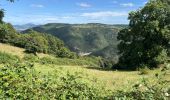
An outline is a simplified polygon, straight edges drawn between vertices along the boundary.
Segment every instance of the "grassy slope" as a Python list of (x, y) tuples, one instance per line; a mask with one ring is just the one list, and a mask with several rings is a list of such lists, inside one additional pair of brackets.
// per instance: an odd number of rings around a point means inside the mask
[[(149, 78), (150, 81), (154, 81), (155, 79), (154, 74), (160, 71), (159, 69), (152, 71), (151, 70), (149, 75), (139, 75), (139, 72), (135, 71), (103, 71), (103, 70), (90, 67), (75, 66), (71, 66), (47, 65), (35, 64), (35, 66), (36, 70), (42, 72), (42, 74), (52, 73), (56, 70), (61, 69), (65, 74), (68, 71), (72, 73), (77, 72), (83, 72), (88, 74), (97, 79), (103, 83), (109, 89), (113, 90), (123, 88), (127, 88), (127, 89), (134, 84), (139, 82), (143, 77)], [(0, 43), (0, 51), (3, 52), (9, 53), (15, 55), (17, 55), (22, 58), (25, 54), (23, 49)], [(48, 55), (42, 54), (38, 54), (40, 57), (45, 56), (50, 56)], [(170, 77), (168, 76), (167, 75), (167, 79), (170, 80)], [(4, 66), (2, 65), (0, 65), (0, 66)]]
[[(17, 55), (18, 57), (23, 58), (25, 54), (26, 55), (27, 54), (23, 51), (26, 51), (22, 48), (16, 47), (6, 44), (4, 44), (0, 43), (0, 51), (3, 52), (8, 53), (13, 55)], [(41, 53), (36, 54), (39, 55), (37, 56), (41, 58), (42, 57), (49, 57), (49, 55)], [(50, 57), (52, 57), (51, 55)]]
[(36, 69), (44, 74), (51, 73), (55, 72), (55, 70), (61, 69), (65, 74), (67, 71), (72, 73), (77, 72), (81, 72), (86, 73), (92, 77), (93, 77), (98, 80), (107, 87), (107, 89), (115, 90), (124, 88), (128, 89), (135, 84), (140, 82), (142, 78), (149, 78), (150, 81), (153, 82), (157, 79), (153, 76), (155, 76), (155, 73), (159, 72), (159, 70), (150, 71), (150, 74), (146, 75), (139, 75), (139, 72), (135, 71), (105, 71), (98, 69), (85, 67), (75, 66), (65, 66), (49, 65), (48, 66), (44, 65), (36, 64)]
[(19, 56), (20, 58), (24, 57), (25, 53), (24, 54), (24, 49), (12, 46), (5, 44), (0, 43), (0, 51), (3, 52), (15, 55)]

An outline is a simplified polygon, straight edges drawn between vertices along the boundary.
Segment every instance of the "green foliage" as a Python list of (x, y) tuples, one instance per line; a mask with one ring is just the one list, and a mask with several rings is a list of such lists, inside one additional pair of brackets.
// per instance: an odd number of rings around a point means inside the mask
[[(140, 83), (133, 86), (132, 89), (127, 91), (123, 90), (115, 92), (113, 96), (112, 97), (112, 98), (122, 100), (122, 99), (129, 100), (147, 100), (145, 99), (150, 100), (169, 100), (170, 96), (170, 87), (169, 87), (170, 85), (168, 81), (162, 80), (162, 78), (158, 78), (158, 81), (156, 83), (152, 84), (151, 85), (147, 79), (143, 79)], [(165, 76), (162, 74), (158, 75), (160, 76), (156, 76), (158, 77), (162, 76), (163, 77)]]
[(34, 31), (31, 31), (27, 34), (26, 34), (25, 38), (27, 42), (26, 43), (25, 47), (27, 52), (34, 53), (38, 52), (43, 53), (47, 53), (48, 45), (48, 41), (41, 35), (42, 34)]
[(149, 70), (151, 70), (146, 67), (148, 66), (141, 66), (143, 67), (139, 68), (139, 73), (140, 75), (144, 75), (149, 74)]
[(4, 15), (4, 10), (2, 9), (0, 9), (0, 23), (3, 23), (3, 20), (2, 22)]
[(104, 87), (102, 87), (96, 83), (99, 83), (93, 79), (89, 78), (88, 76), (81, 73), (77, 73), (73, 74), (68, 73), (64, 76), (60, 77), (61, 80), (59, 84), (60, 84), (57, 92), (58, 94), (58, 99), (87, 99), (100, 99), (105, 98), (103, 97), (107, 94), (108, 90), (107, 92)]
[(7, 23), (8, 24), (4, 23), (1, 23), (0, 26), (0, 42), (7, 43), (12, 43), (10, 44), (15, 43), (16, 39), (18, 36), (18, 35), (15, 30), (12, 26), (11, 24)]
[(39, 61), (39, 58), (36, 56), (32, 54), (26, 54), (23, 58), (22, 60), (25, 61), (29, 62), (34, 63)]
[(10, 64), (20, 61), (19, 57), (8, 54), (9, 53), (0, 52), (0, 64)]
[(170, 34), (170, 13), (169, 4), (160, 0), (151, 0), (150, 2), (145, 5), (145, 7), (129, 14), (129, 21), (130, 19), (129, 27), (119, 32), (118, 36), (118, 40), (120, 40), (120, 44), (118, 46), (119, 52), (121, 56), (119, 60), (119, 66), (123, 67), (124, 68), (135, 69), (139, 67), (140, 65), (144, 64), (151, 68), (156, 67), (160, 64), (165, 63), (167, 60), (168, 54), (167, 50), (169, 47), (170, 37), (169, 32)]
[(106, 47), (101, 50), (99, 50), (95, 52), (92, 53), (92, 55), (96, 56), (100, 56), (106, 59), (114, 59), (115, 62), (119, 61), (118, 60), (118, 54), (117, 45), (110, 45)]
[[(105, 57), (113, 57), (109, 55), (110, 52), (114, 54), (116, 54), (118, 41), (116, 39), (118, 31), (123, 27), (127, 27), (124, 25), (110, 25), (93, 23), (85, 24), (65, 24), (55, 23), (51, 23), (49, 24), (43, 25), (32, 28), (34, 30), (40, 32), (48, 33), (53, 35), (59, 38), (64, 41), (64, 42), (69, 48), (69, 49), (78, 53), (81, 52), (94, 52), (94, 55)], [(110, 49), (109, 49), (107, 53), (104, 53), (103, 49), (110, 47), (109, 48), (112, 46), (114, 47)], [(97, 55), (96, 53), (97, 51)]]
[(63, 70), (61, 69), (55, 70), (54, 73), (44, 75), (36, 71), (35, 72), (34, 66), (33, 64), (25, 63), (26, 64), (20, 63), (19, 63), (12, 65), (8, 66), (0, 67), (0, 99), (52, 99), (63, 100), (68, 99), (68, 100), (72, 99), (76, 100), (78, 99), (85, 100), (83, 99), (98, 100), (112, 100), (110, 99), (117, 100), (147, 100), (145, 99), (154, 100), (169, 100), (170, 89), (168, 81), (166, 81), (161, 77), (164, 77), (165, 73), (160, 74), (155, 76), (159, 79), (155, 82), (150, 84), (150, 80), (144, 79), (142, 81), (135, 85), (129, 90), (124, 90), (114, 91), (113, 93), (110, 91), (105, 89), (104, 84), (103, 84), (99, 81), (98, 80), (91, 77), (87, 74), (80, 72), (73, 72), (75, 73), (61, 71)]
[(62, 65), (77, 66), (83, 66), (94, 67), (98, 67), (99, 65), (99, 58), (94, 58), (96, 57), (90, 58), (91, 57), (85, 58), (74, 59), (62, 58), (56, 58), (44, 57), (39, 59), (39, 63), (43, 64), (47, 64)]
[(65, 47), (63, 42), (57, 38), (51, 35), (47, 34), (40, 33), (32, 30), (30, 31), (26, 34), (24, 34), (25, 40), (26, 40), (25, 47), (27, 52), (30, 52), (35, 54), (37, 52), (43, 53), (47, 53), (52, 54), (57, 56), (55, 57), (61, 57), (65, 58), (63, 57), (70, 58), (76, 58), (76, 55), (67, 48)]
[(51, 35), (39, 33), (39, 35), (42, 35), (48, 42), (48, 52), (51, 54), (55, 54), (57, 56), (61, 57), (61, 55), (59, 55), (59, 52), (62, 52), (61, 48), (65, 48), (66, 49), (64, 46), (64, 45), (63, 41), (62, 41), (55, 37)]
[(116, 64), (115, 60), (111, 59), (101, 59), (100, 62), (100, 67), (104, 68), (105, 69), (112, 69), (115, 64)]
[(26, 49), (26, 52), (33, 53), (36, 55), (36, 53), (45, 53), (52, 54), (58, 57), (75, 58), (76, 58), (76, 54), (72, 52), (68, 49), (65, 47), (63, 42), (57, 38), (51, 35), (41, 33), (34, 31), (30, 31), (26, 34), (20, 34), (16, 32), (16, 31), (11, 24), (2, 23), (1, 25), (0, 23), (0, 42), (4, 43), (8, 43), (16, 46), (21, 47)]
[(16, 0), (8, 0), (6, 1), (14, 2)]
[(95, 80), (82, 73), (67, 73), (63, 74), (60, 70), (56, 70), (55, 74), (43, 75), (38, 74), (34, 69), (32, 65), (33, 64), (16, 64), (13, 66), (5, 66), (0, 68), (0, 99), (55, 99), (59, 100), (68, 99), (100, 99), (104, 98), (107, 94), (108, 91), (102, 86), (98, 85), (98, 81)]
[(64, 47), (65, 48), (60, 48), (58, 53), (57, 51), (57, 53), (58, 57), (62, 57), (65, 58), (63, 57), (72, 58), (76, 58), (76, 57), (75, 53), (71, 52), (70, 51), (70, 50)]

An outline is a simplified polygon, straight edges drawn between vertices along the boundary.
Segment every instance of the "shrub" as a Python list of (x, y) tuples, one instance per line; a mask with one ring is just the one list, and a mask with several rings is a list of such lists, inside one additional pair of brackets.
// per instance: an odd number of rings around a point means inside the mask
[(132, 90), (126, 91), (119, 91), (115, 92), (113, 96), (111, 97), (115, 99), (119, 98), (121, 100), (121, 99), (130, 100), (169, 100), (170, 96), (169, 97), (170, 91), (170, 87), (167, 86), (169, 85), (164, 85), (167, 83), (156, 84), (149, 86), (147, 82), (147, 84), (145, 83), (142, 84), (142, 83), (138, 85), (134, 85), (136, 86), (132, 87)]
[(149, 74), (149, 71), (150, 69), (146, 67), (141, 68), (139, 69), (139, 73), (140, 75), (144, 75)]
[(20, 100), (27, 99), (34, 99), (38, 100), (43, 99), (51, 99), (64, 100), (69, 99), (67, 100), (74, 99), (102, 99), (107, 96), (109, 92), (104, 88), (104, 86), (99, 85), (99, 82), (88, 76), (82, 73), (64, 73), (60, 70), (56, 70), (55, 74), (50, 74), (46, 75), (38, 74), (34, 69), (33, 65), (31, 64), (16, 64), (12, 66), (5, 66), (0, 68), (0, 99), (22, 99)]
[(65, 76), (61, 76), (60, 79), (59, 87), (57, 89), (57, 96), (58, 98), (56, 99), (63, 99), (63, 97), (66, 99), (70, 100), (71, 99), (82, 99), (80, 100), (89, 99), (91, 100), (96, 99), (101, 99), (105, 97), (105, 96), (110, 92), (106, 90), (103, 86), (99, 85), (99, 82), (98, 81), (94, 81), (97, 79), (93, 79), (82, 73), (76, 73), (72, 74), (68, 72)]
[(144, 79), (139, 83), (133, 86), (131, 90), (122, 90), (115, 92), (114, 93), (112, 97), (110, 98), (121, 100), (169, 100), (170, 98), (170, 85), (169, 81), (168, 81), (165, 79), (164, 78), (166, 74), (166, 71), (163, 72), (158, 74), (157, 73), (156, 77), (158, 80), (154, 82), (150, 83), (151, 82), (147, 79)]
[(40, 63), (43, 64), (56, 64), (56, 60), (53, 59), (48, 57), (44, 57), (40, 59)]
[(17, 56), (12, 55), (4, 52), (0, 52), (0, 64), (9, 64), (14, 63), (20, 61), (19, 57)]
[(39, 60), (40, 59), (36, 56), (32, 54), (26, 54), (23, 58), (24, 61), (28, 61), (33, 63), (34, 62), (38, 62)]
[(115, 64), (115, 61), (114, 60), (106, 59), (101, 59), (100, 62), (100, 67), (107, 69), (112, 69)]

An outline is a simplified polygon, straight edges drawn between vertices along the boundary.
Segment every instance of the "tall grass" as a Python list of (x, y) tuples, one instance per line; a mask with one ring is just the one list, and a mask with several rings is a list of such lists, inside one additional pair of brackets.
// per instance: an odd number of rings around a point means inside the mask
[(63, 65), (78, 66), (90, 66), (97, 67), (98, 65), (98, 63), (95, 63), (91, 61), (84, 59), (75, 59), (61, 58), (57, 58), (53, 59), (48, 57), (42, 57), (44, 58), (40, 58), (40, 63), (43, 64), (48, 64)]
[(8, 63), (9, 64), (14, 63), (20, 61), (19, 57), (17, 56), (12, 55), (4, 52), (0, 52), (0, 64), (7, 64)]

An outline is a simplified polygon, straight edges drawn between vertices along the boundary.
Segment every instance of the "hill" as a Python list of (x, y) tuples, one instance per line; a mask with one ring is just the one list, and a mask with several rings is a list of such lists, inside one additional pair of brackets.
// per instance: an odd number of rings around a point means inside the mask
[[(54, 73), (56, 74), (56, 72), (61, 70), (61, 73), (59, 74), (63, 75), (69, 73), (83, 73), (87, 76), (84, 76), (85, 78), (90, 77), (100, 82), (100, 84), (105, 84), (105, 87), (110, 90), (115, 91), (119, 89), (125, 88), (128, 90), (132, 86), (140, 81), (143, 77), (147, 78), (151, 81), (156, 81), (155, 74), (161, 71), (159, 69), (155, 70), (149, 70), (149, 74), (147, 75), (140, 75), (138, 71), (107, 71), (97, 67), (91, 66), (84, 66), (84, 62), (85, 60), (78, 59), (74, 59), (73, 62), (78, 63), (78, 62), (83, 64), (81, 65), (76, 65), (70, 64), (70, 60), (65, 58), (56, 58), (50, 55), (45, 54), (41, 53), (38, 53), (38, 59), (43, 60), (41, 59), (48, 58), (54, 59), (58, 62), (59, 62), (58, 64), (46, 63), (40, 63), (36, 61), (33, 61), (29, 59), (26, 59), (26, 61), (30, 63), (34, 63), (34, 68), (35, 66), (36, 71), (41, 72), (41, 74), (46, 75)], [(5, 52), (6, 53), (11, 55), (9, 56), (13, 56), (13, 55), (17, 56), (25, 62), (24, 60), (26, 56), (30, 56), (30, 54), (24, 53), (25, 49), (21, 48), (20, 48), (6, 44), (0, 43), (0, 57), (2, 56), (1, 53), (1, 52)], [(5, 64), (3, 64), (0, 63), (0, 68)], [(166, 75), (167, 79), (169, 80), (169, 75)], [(34, 59), (33, 55), (32, 57), (31, 55), (32, 59)], [(87, 62), (90, 63), (90, 61)], [(61, 63), (62, 62), (64, 63)]]
[(21, 31), (31, 28), (38, 26), (37, 25), (30, 23), (22, 25), (14, 25), (14, 27), (17, 31)]
[[(82, 24), (72, 24), (54, 23), (50, 23), (48, 24), (39, 26), (32, 28), (31, 29), (39, 32), (52, 34), (53, 35), (64, 41), (64, 42), (71, 50), (76, 52), (79, 53), (88, 53), (99, 52), (106, 48), (112, 46), (110, 45), (114, 46), (112, 50), (114, 53), (117, 51), (117, 42), (118, 44), (117, 38), (117, 34), (121, 28), (126, 27), (126, 25), (109, 25), (96, 23)], [(107, 59), (107, 57), (108, 53), (107, 55), (105, 55)], [(102, 55), (100, 55), (98, 56), (104, 56)], [(29, 30), (24, 31), (25, 32)]]

